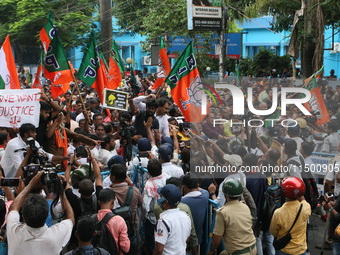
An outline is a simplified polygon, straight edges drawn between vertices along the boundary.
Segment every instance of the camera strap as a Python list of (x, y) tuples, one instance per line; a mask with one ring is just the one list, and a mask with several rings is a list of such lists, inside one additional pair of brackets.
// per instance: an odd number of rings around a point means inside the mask
[(14, 150), (14, 153), (22, 151), (27, 151), (27, 149), (25, 148), (19, 148), (21, 149)]

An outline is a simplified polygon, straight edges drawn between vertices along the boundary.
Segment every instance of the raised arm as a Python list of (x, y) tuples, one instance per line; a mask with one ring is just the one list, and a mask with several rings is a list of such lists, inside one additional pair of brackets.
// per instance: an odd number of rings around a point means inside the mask
[(45, 172), (41, 171), (34, 176), (30, 182), (18, 196), (14, 200), (11, 206), (9, 211), (19, 211), (23, 204), (25, 200), (32, 190), (36, 189), (41, 187), (41, 182), (40, 182), (42, 174)]
[(155, 140), (153, 135), (152, 132), (151, 128), (153, 120), (152, 117), (149, 117), (147, 121), (148, 122), (144, 122), (145, 128), (146, 126), (147, 134), (148, 138), (152, 146), (156, 146)]
[(57, 103), (50, 98), (49, 98), (42, 92), (41, 91), (41, 95), (40, 99), (46, 102), (51, 106), (53, 110), (52, 109), (51, 117), (52, 119), (56, 117), (54, 116), (58, 116), (57, 115), (61, 110), (61, 108), (58, 103)]

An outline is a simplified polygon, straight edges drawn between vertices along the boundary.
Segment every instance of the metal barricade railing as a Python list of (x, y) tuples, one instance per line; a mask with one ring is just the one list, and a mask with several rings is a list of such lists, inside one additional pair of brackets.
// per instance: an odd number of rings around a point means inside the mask
[(145, 186), (144, 179), (147, 177), (145, 176), (148, 172), (149, 171), (145, 168), (139, 165), (135, 165), (134, 168), (133, 172), (130, 172), (131, 177), (130, 175), (131, 180), (135, 187), (136, 187), (141, 191), (139, 192), (143, 193), (144, 187)]
[(314, 152), (311, 154), (318, 156), (334, 157), (337, 155), (335, 154), (331, 154), (318, 152)]
[(215, 225), (216, 215), (216, 211), (219, 207), (219, 204), (216, 202), (210, 199), (209, 198), (208, 204), (206, 218), (206, 226), (205, 224), (206, 232), (205, 230), (206, 236), (205, 235), (206, 245), (206, 249), (205, 254), (207, 254), (210, 248), (211, 243), (213, 235), (213, 233)]

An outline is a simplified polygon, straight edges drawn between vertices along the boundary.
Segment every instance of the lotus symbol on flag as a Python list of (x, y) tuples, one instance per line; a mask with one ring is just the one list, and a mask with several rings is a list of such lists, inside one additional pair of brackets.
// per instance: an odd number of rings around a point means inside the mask
[(61, 74), (62, 73), (58, 72), (55, 77), (54, 79), (54, 83), (61, 75)]
[(312, 114), (318, 118), (321, 118), (322, 116), (322, 115), (319, 105), (317, 101), (317, 97), (314, 95), (316, 94), (312, 94), (311, 98), (308, 103), (310, 108), (311, 108)]
[(201, 82), (201, 80), (199, 76), (196, 76), (196, 77), (191, 83), (189, 88), (187, 88), (189, 97), (189, 103), (193, 103), (195, 106), (200, 108), (201, 106), (202, 101), (202, 97), (206, 95), (205, 94), (203, 90), (203, 86)]

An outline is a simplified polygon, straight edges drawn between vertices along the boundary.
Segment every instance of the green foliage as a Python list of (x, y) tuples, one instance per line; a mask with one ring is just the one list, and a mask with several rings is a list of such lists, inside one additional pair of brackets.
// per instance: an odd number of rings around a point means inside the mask
[[(114, 0), (113, 16), (117, 19), (116, 24), (125, 30), (133, 33), (137, 33), (146, 36), (146, 41), (142, 43), (143, 49), (145, 50), (149, 48), (150, 43), (158, 43), (161, 36), (178, 36), (185, 37), (189, 36), (192, 38), (205, 35), (209, 36), (209, 32), (192, 31), (188, 31), (187, 26), (187, 0), (147, 0)], [(228, 32), (236, 33), (241, 31), (237, 24), (233, 19), (229, 19), (228, 26)], [(233, 13), (230, 9), (228, 12)]]
[(50, 10), (59, 34), (65, 48), (69, 48), (80, 45), (82, 36), (89, 32), (91, 25), (94, 21), (93, 13), (95, 13), (97, 1), (95, 0), (79, 0), (75, 1), (63, 0), (0, 0), (0, 38), (4, 39), (7, 34), (10, 34), (10, 41), (24, 47), (32, 46), (35, 47), (40, 46), (39, 36), (39, 32), (47, 22), (47, 13)]
[(246, 75), (255, 73), (256, 71), (257, 70), (253, 70), (253, 63), (252, 59), (248, 58), (241, 58), (239, 62), (239, 69), (240, 75), (246, 76)]
[(253, 59), (246, 58), (244, 59), (240, 59), (239, 69), (240, 71), (240, 75), (247, 76), (245, 75), (251, 74), (255, 75), (258, 69), (259, 70), (260, 69), (265, 70), (265, 73), (269, 74), (270, 70), (271, 70), (275, 69), (277, 74), (281, 74), (284, 68), (291, 69), (291, 59), (289, 55), (282, 56), (278, 56), (270, 51), (264, 48), (261, 48), (258, 52), (253, 58)]

